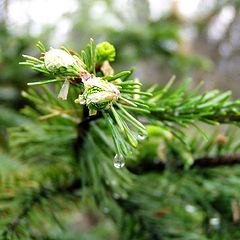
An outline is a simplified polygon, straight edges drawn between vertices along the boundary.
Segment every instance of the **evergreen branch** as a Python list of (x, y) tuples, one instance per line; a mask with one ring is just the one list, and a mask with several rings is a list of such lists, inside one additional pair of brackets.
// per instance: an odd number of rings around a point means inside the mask
[[(150, 113), (148, 104), (138, 99), (152, 96), (153, 93), (141, 91), (141, 84), (138, 79), (132, 80), (128, 80), (133, 71), (123, 71), (114, 75), (110, 65), (108, 61), (113, 61), (115, 57), (115, 48), (110, 44), (106, 42), (98, 44), (95, 52), (93, 39), (92, 38), (86, 47), (86, 51), (82, 51), (81, 57), (77, 53), (67, 50), (64, 46), (59, 49), (51, 49), (47, 52), (43, 52), (45, 48), (41, 43), (37, 44), (44, 56), (39, 59), (30, 56), (24, 55), (27, 60), (23, 64), (29, 65), (35, 70), (43, 72), (49, 75), (52, 75), (56, 78), (39, 82), (30, 83), (27, 85), (43, 85), (64, 80), (62, 87), (58, 95), (58, 99), (66, 100), (70, 89), (70, 84), (75, 85), (79, 92), (79, 98), (74, 102), (82, 104), (88, 108), (90, 117), (104, 110), (106, 111), (110, 109), (112, 114), (107, 115), (115, 120), (112, 125), (112, 129), (116, 128), (111, 134), (123, 135), (121, 141), (116, 144), (116, 152), (121, 156), (125, 156), (130, 149), (124, 141), (128, 142), (133, 148), (137, 148), (138, 142), (136, 131), (140, 131), (142, 134), (146, 134), (145, 127), (131, 115), (127, 113), (125, 109), (139, 113)], [(49, 106), (50, 113), (45, 114), (38, 118), (46, 120), (59, 116), (75, 122), (79, 120), (71, 116), (64, 111), (60, 111), (53, 106)], [(27, 98), (37, 103), (39, 109), (41, 100), (35, 94), (23, 93)], [(114, 109), (113, 104), (117, 104), (118, 108), (122, 104), (121, 114), (118, 113), (118, 109)], [(127, 122), (133, 125), (135, 129), (130, 128)], [(115, 125), (116, 123), (120, 129), (119, 134)], [(131, 116), (130, 121), (127, 121), (128, 116)], [(103, 74), (102, 78), (96, 76)], [(79, 136), (77, 142), (81, 142)], [(86, 118), (84, 111), (83, 118)], [(43, 109), (46, 110), (45, 104)], [(80, 85), (76, 85), (79, 81)], [(99, 66), (96, 67), (96, 62)], [(56, 105), (58, 103), (54, 101)]]
[(197, 158), (194, 162), (193, 166), (191, 167), (214, 167), (231, 165), (240, 164), (240, 154), (238, 153), (234, 153), (236, 154), (229, 154), (221, 156), (214, 156), (216, 157), (210, 156), (206, 156), (199, 158)]
[(162, 240), (162, 239), (154, 228), (148, 224), (144, 216), (143, 217), (139, 211), (139, 206), (129, 201), (121, 199), (120, 199), (116, 201), (118, 205), (119, 205), (121, 209), (124, 209), (125, 213), (126, 214), (130, 214), (130, 215), (135, 217), (136, 218), (135, 220), (139, 223), (140, 227), (140, 229), (143, 229), (148, 233), (152, 240)]
[(29, 214), (36, 205), (41, 204), (42, 199), (50, 200), (55, 196), (61, 194), (69, 194), (73, 196), (75, 191), (80, 189), (81, 184), (80, 183), (80, 179), (76, 178), (67, 183), (63, 181), (63, 185), (59, 184), (51, 188), (47, 187), (44, 185), (40, 185), (38, 189), (33, 191), (30, 198), (25, 197), (27, 198), (23, 200), (22, 201), (21, 206), (19, 206), (21, 209), (20, 213), (18, 213), (16, 217), (9, 222), (3, 230), (1, 234), (2, 238), (5, 240), (9, 239), (9, 236), (17, 231), (17, 229), (23, 220), (27, 218)]
[(240, 109), (235, 108), (234, 110), (230, 109), (225, 109), (225, 113), (221, 115), (222, 114), (216, 113), (212, 116), (209, 116), (209, 119), (215, 121), (216, 121), (220, 123), (234, 123), (239, 124), (240, 120)]
[[(240, 153), (235, 153), (237, 154), (230, 154), (219, 156), (206, 156), (198, 158), (196, 158), (191, 166), (191, 168), (195, 168), (199, 167), (204, 168), (210, 168), (224, 166), (229, 166), (233, 165), (240, 164)], [(145, 174), (149, 172), (162, 172), (169, 168), (168, 164), (163, 162), (154, 163), (148, 162), (141, 162), (137, 165), (133, 166), (128, 166), (129, 171), (136, 174)], [(185, 167), (183, 163), (180, 163), (176, 166), (172, 168), (179, 170), (183, 170)]]
[(40, 200), (47, 197), (46, 191), (44, 188), (32, 196), (32, 198), (28, 201), (24, 202), (21, 207), (22, 210), (21, 211), (5, 228), (2, 233), (2, 238), (5, 240), (9, 239), (9, 235), (16, 230), (22, 220), (23, 219), (27, 217), (29, 213), (35, 205), (35, 204), (39, 203)]
[[(138, 138), (135, 136), (139, 133), (146, 135), (145, 127), (135, 117), (144, 116), (144, 122), (158, 125), (161, 120), (165, 126), (171, 126), (173, 135), (184, 143), (183, 139), (184, 133), (177, 126), (186, 127), (190, 124), (197, 127), (195, 122), (200, 121), (216, 125), (222, 123), (238, 124), (240, 117), (240, 100), (230, 101), (231, 93), (229, 91), (222, 93), (216, 89), (203, 94), (198, 94), (199, 86), (189, 95), (187, 91), (190, 81), (186, 81), (174, 90), (172, 87), (175, 77), (173, 76), (167, 85), (161, 89), (154, 86), (146, 91), (141, 91), (141, 84), (138, 79), (128, 80), (133, 71), (123, 71), (114, 75), (109, 62), (107, 71), (101, 69), (106, 61), (113, 61), (115, 57), (115, 48), (110, 44), (106, 42), (98, 44), (95, 52), (94, 45), (92, 38), (80, 57), (77, 53), (67, 50), (64, 46), (60, 49), (54, 49), (44, 52), (45, 48), (41, 43), (37, 43), (43, 53), (44, 57), (38, 59), (34, 57), (25, 55), (26, 63), (36, 70), (42, 71), (54, 75), (54, 79), (44, 81), (40, 82), (30, 83), (31, 85), (40, 84), (45, 84), (65, 80), (58, 96), (61, 99), (66, 100), (71, 83), (79, 93), (79, 98), (74, 102), (84, 105), (84, 109), (88, 108), (90, 117), (102, 111), (109, 112), (103, 116), (109, 125), (113, 138), (118, 137), (114, 141), (117, 153), (127, 157), (127, 151), (131, 150), (128, 145), (136, 148), (138, 144)], [(59, 102), (55, 100), (53, 106), (49, 106), (50, 113), (45, 114), (39, 119), (48, 119), (58, 116), (68, 119), (74, 122), (78, 122), (79, 118), (72, 117), (64, 111), (60, 111), (54, 108)], [(30, 100), (35, 101), (38, 108), (47, 109), (45, 104), (43, 108), (39, 106), (41, 101), (38, 96), (31, 94), (24, 93)], [(83, 118), (87, 117), (87, 113), (83, 112)], [(129, 113), (134, 111), (134, 116)], [(200, 132), (206, 137), (205, 132)], [(107, 119), (111, 117), (113, 121)], [(113, 106), (117, 106), (116, 110)]]
[[(20, 210), (6, 226), (3, 232), (4, 239), (17, 230), (19, 226), (29, 217), (32, 210), (41, 204), (44, 198), (49, 204), (55, 196), (65, 194), (74, 195), (75, 191), (81, 189), (81, 196), (93, 199), (97, 206), (101, 208), (106, 204), (111, 207), (111, 217), (119, 224), (119, 212), (124, 213), (123, 220), (129, 219), (130, 224), (128, 240), (136, 231), (138, 239), (161, 239), (164, 234), (178, 238), (180, 234), (173, 227), (171, 222), (167, 231), (161, 229), (161, 210), (164, 200), (167, 207), (171, 206), (172, 216), (176, 213), (184, 214), (185, 210), (181, 207), (186, 204), (182, 199), (183, 194), (189, 195), (191, 188), (186, 184), (189, 189), (182, 193), (178, 188), (179, 176), (176, 171), (172, 176), (177, 178), (169, 189), (168, 182), (162, 180), (167, 177), (157, 174), (160, 180), (152, 179), (148, 172), (170, 170), (182, 170), (187, 167), (191, 168), (238, 164), (240, 160), (239, 152), (240, 144), (231, 144), (232, 138), (226, 145), (226, 140), (216, 141), (213, 135), (205, 145), (197, 138), (186, 140), (187, 133), (182, 127), (194, 126), (206, 137), (205, 131), (194, 123), (200, 121), (215, 124), (223, 123), (236, 124), (240, 121), (240, 100), (230, 101), (231, 93), (214, 90), (200, 95), (197, 89), (187, 95), (188, 81), (173, 89), (174, 76), (165, 87), (159, 88), (154, 86), (144, 92), (141, 88), (142, 84), (136, 79), (130, 81), (131, 71), (123, 71), (115, 74), (109, 62), (113, 61), (115, 57), (115, 48), (110, 44), (105, 42), (97, 45), (95, 50), (93, 39), (80, 55), (63, 47), (59, 49), (51, 49), (47, 52), (43, 44), (38, 43), (38, 47), (43, 54), (39, 59), (29, 56), (24, 56), (27, 60), (22, 64), (29, 66), (33, 69), (51, 76), (51, 80), (32, 83), (28, 85), (39, 85), (57, 82), (64, 79), (64, 83), (58, 96), (66, 102), (56, 99), (55, 93), (42, 86), (40, 91), (31, 89), (23, 95), (35, 104), (35, 107), (26, 107), (23, 112), (31, 118), (46, 120), (35, 125), (23, 126), (11, 131), (11, 141), (16, 155), (26, 160), (30, 160), (38, 166), (43, 163), (48, 163), (47, 167), (54, 165), (55, 161), (59, 162), (63, 169), (71, 167), (70, 176), (62, 176), (62, 172), (58, 169), (54, 169), (53, 179), (45, 179), (45, 175), (38, 169), (39, 178), (37, 182), (38, 187), (33, 190), (30, 196), (26, 197), (23, 192), (16, 196)], [(157, 158), (158, 163), (153, 163), (153, 153), (159, 145), (159, 140), (164, 142), (162, 151)], [(149, 141), (143, 141), (141, 146), (131, 155), (131, 150), (136, 149), (143, 134), (149, 134)], [(152, 143), (151, 134), (159, 135), (156, 144), (149, 147), (143, 144)], [(112, 161), (116, 168), (124, 167), (124, 160), (127, 156), (129, 160), (126, 168), (120, 171), (112, 167)], [(169, 192), (178, 193), (177, 200), (169, 196)], [(72, 158), (70, 144), (73, 144), (74, 160)], [(135, 159), (138, 154), (142, 155), (139, 160)], [(148, 151), (149, 155), (144, 155), (142, 151)], [(136, 173), (144, 176), (136, 176), (130, 173)], [(198, 186), (195, 181), (195, 189), (199, 190)], [(155, 191), (160, 185), (161, 191)], [(201, 202), (197, 198), (196, 203)]]
[(201, 94), (197, 94), (199, 90), (197, 86), (196, 91), (192, 90), (192, 94), (190, 95), (187, 94), (187, 88), (190, 82), (186, 82), (180, 86), (175, 90), (169, 88), (172, 84), (171, 80), (170, 83), (164, 88), (160, 90), (156, 90), (153, 93), (153, 97), (148, 100), (150, 105), (151, 115), (155, 116), (158, 120), (174, 122), (178, 124), (189, 124), (195, 121), (200, 121), (205, 122), (210, 124), (229, 123), (238, 123), (240, 119), (240, 100), (230, 101), (231, 94), (230, 90), (222, 93), (218, 90), (209, 91), (209, 92)]
[(80, 153), (82, 149), (85, 139), (90, 127), (90, 123), (102, 117), (102, 113), (101, 112), (96, 115), (92, 116), (89, 116), (88, 114), (88, 110), (85, 106), (83, 109), (83, 118), (81, 122), (77, 125), (77, 136), (76, 140), (73, 144), (74, 151), (75, 155), (75, 160), (78, 164), (80, 160)]

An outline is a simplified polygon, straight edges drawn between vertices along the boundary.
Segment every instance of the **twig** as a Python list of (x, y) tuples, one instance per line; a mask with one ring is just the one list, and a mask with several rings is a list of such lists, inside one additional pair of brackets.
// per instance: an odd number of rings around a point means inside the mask
[[(191, 168), (200, 167), (206, 168), (224, 166), (239, 164), (240, 164), (240, 153), (235, 153), (237, 154), (231, 154), (216, 156), (206, 156), (199, 158), (195, 159), (194, 163), (191, 167)], [(155, 164), (151, 162), (142, 162), (136, 166), (128, 166), (128, 169), (132, 172), (136, 174), (139, 174), (149, 172), (156, 172), (163, 171), (167, 168), (167, 164), (166, 164), (162, 162)], [(174, 168), (176, 168), (180, 170), (184, 168), (184, 164), (179, 164), (179, 165)]]
[(207, 156), (200, 158), (196, 159), (192, 167), (199, 167), (197, 166), (206, 167), (216, 167), (220, 166), (229, 165), (240, 164), (240, 154), (230, 154), (226, 155), (213, 157)]
[(84, 141), (84, 137), (85, 137), (87, 132), (88, 132), (90, 126), (90, 122), (91, 122), (98, 119), (102, 117), (102, 115), (103, 114), (99, 113), (93, 116), (89, 116), (88, 109), (86, 106), (84, 106), (83, 111), (83, 119), (77, 126), (77, 137), (74, 143), (73, 142), (73, 147), (75, 156), (75, 160), (77, 164), (78, 163), (80, 159), (80, 152), (83, 146)]

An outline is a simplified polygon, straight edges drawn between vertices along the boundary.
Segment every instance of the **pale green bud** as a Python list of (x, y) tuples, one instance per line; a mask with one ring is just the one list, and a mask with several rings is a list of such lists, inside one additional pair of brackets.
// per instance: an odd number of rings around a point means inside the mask
[(75, 62), (75, 60), (72, 55), (71, 55), (65, 51), (64, 50), (51, 48), (48, 52), (45, 53), (44, 58), (44, 63), (46, 68), (51, 72), (58, 72), (62, 67), (67, 68), (70, 66), (73, 66)]
[(78, 77), (85, 71), (83, 62), (75, 55), (72, 55), (66, 51), (59, 49), (51, 49), (45, 53), (44, 60), (45, 67), (51, 72), (57, 75), (65, 78), (66, 77), (70, 78), (74, 77)]
[(79, 98), (78, 102), (82, 104), (86, 104), (88, 106), (90, 113), (90, 115), (94, 115), (99, 110), (104, 109), (108, 109), (111, 105), (112, 102), (117, 100), (120, 94), (119, 90), (118, 89), (114, 84), (110, 83), (109, 82), (97, 77), (93, 77), (84, 82), (85, 91), (84, 91), (83, 95), (80, 95)]

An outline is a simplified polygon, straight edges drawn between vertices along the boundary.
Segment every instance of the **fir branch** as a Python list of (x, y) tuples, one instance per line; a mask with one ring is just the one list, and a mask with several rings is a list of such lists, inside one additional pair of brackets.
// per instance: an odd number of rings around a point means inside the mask
[(77, 134), (76, 141), (74, 141), (73, 146), (74, 151), (75, 155), (75, 161), (78, 163), (80, 160), (80, 153), (82, 149), (85, 139), (90, 127), (90, 123), (102, 117), (102, 113), (100, 111), (97, 115), (91, 116), (88, 115), (88, 111), (87, 107), (84, 107), (83, 110), (83, 116), (82, 120), (77, 126)]
[(2, 238), (5, 240), (9, 239), (9, 235), (16, 231), (17, 227), (19, 226), (22, 219), (27, 218), (27, 217), (29, 213), (35, 205), (35, 204), (39, 203), (40, 200), (47, 197), (47, 193), (46, 189), (42, 188), (40, 191), (34, 194), (33, 195), (29, 200), (29, 201), (24, 202), (21, 207), (22, 210), (21, 211), (5, 228), (2, 233)]
[(240, 154), (238, 153), (232, 153), (234, 154), (229, 154), (217, 156), (206, 156), (199, 158), (197, 158), (192, 166), (193, 167), (211, 167), (226, 166), (231, 165), (240, 164)]
[[(190, 141), (185, 138), (189, 134), (183, 129), (193, 125), (205, 136), (205, 132), (194, 123), (200, 121), (215, 124), (225, 123), (238, 124), (240, 120), (240, 100), (231, 101), (231, 93), (214, 90), (202, 94), (195, 90), (188, 94), (189, 81), (175, 88), (172, 87), (173, 77), (164, 88), (152, 87), (144, 92), (141, 88), (142, 84), (136, 79), (129, 79), (133, 71), (124, 71), (114, 74), (113, 70), (108, 62), (108, 68), (112, 71), (104, 71), (102, 67), (104, 61), (112, 61), (115, 56), (115, 48), (109, 43), (99, 44), (95, 52), (93, 39), (80, 55), (64, 48), (46, 51), (42, 43), (37, 44), (44, 56), (39, 59), (26, 55), (24, 65), (51, 76), (50, 80), (32, 83), (31, 85), (52, 83), (64, 80), (64, 84), (59, 95), (64, 101), (56, 100), (56, 94), (47, 88), (42, 88), (42, 92), (31, 90), (23, 94), (37, 106), (25, 108), (24, 112), (31, 118), (47, 120), (36, 125), (22, 127), (12, 131), (11, 140), (16, 151), (22, 154), (24, 159), (36, 159), (40, 163), (46, 162), (50, 165), (54, 159), (61, 162), (64, 167), (72, 167), (78, 171), (72, 172), (72, 179), (67, 177), (58, 185), (53, 183), (50, 187), (41, 182), (40, 186), (32, 193), (31, 197), (25, 198), (20, 205), (21, 211), (7, 226), (4, 234), (5, 238), (9, 232), (14, 231), (37, 205), (45, 198), (48, 202), (57, 195), (67, 193), (74, 195), (75, 190), (81, 189), (81, 197), (93, 199), (97, 206), (101, 208), (106, 204), (112, 207), (110, 216), (119, 224), (119, 212), (124, 213), (123, 220), (128, 219), (133, 226), (125, 236), (135, 233), (146, 234), (139, 238), (161, 239), (164, 234), (160, 228), (162, 222), (155, 213), (162, 207), (162, 202), (164, 197), (167, 206), (172, 205), (178, 208), (173, 214), (186, 211), (181, 207), (184, 203), (180, 192), (177, 204), (168, 195), (168, 183), (162, 181), (166, 186), (161, 192), (163, 197), (156, 195), (156, 187), (161, 181), (152, 180), (150, 172), (172, 169), (181, 171), (187, 167), (194, 169), (199, 166), (209, 168), (216, 166), (240, 163), (239, 149), (240, 145), (233, 145), (228, 142), (228, 148), (223, 141), (216, 144), (213, 136), (205, 145), (197, 138)], [(138, 144), (139, 136), (150, 134), (159, 134), (157, 141), (164, 139), (167, 152), (157, 164), (153, 163), (152, 155), (144, 155), (144, 159), (135, 160), (136, 151), (130, 156), (131, 151), (136, 147), (143, 156)], [(130, 160), (126, 168), (120, 171), (112, 167), (112, 158), (122, 163), (115, 165), (117, 168), (124, 166), (124, 159), (128, 156)], [(180, 237), (171, 224), (166, 234)], [(74, 161), (71, 157), (70, 143), (73, 143)], [(178, 179), (173, 183), (177, 192)], [(54, 60), (53, 56), (60, 56), (60, 61)], [(137, 176), (131, 173), (136, 173), (144, 176)], [(146, 125), (151, 125), (150, 131)], [(57, 171), (57, 177), (62, 173)], [(146, 151), (150, 150), (145, 146)]]
[(205, 122), (211, 124), (218, 124), (227, 123), (234, 124), (234, 123), (238, 124), (240, 117), (240, 100), (231, 101), (231, 91), (221, 92), (218, 90), (213, 90), (202, 94), (198, 94), (199, 89), (196, 86), (196, 90), (191, 90), (192, 94), (190, 95), (187, 93), (189, 82), (187, 81), (178, 87), (174, 90), (170, 89), (171, 84), (172, 86), (172, 82), (170, 79), (170, 83), (164, 88), (160, 90), (155, 90), (153, 93), (153, 97), (147, 100), (150, 105), (151, 115), (155, 116), (158, 120), (165, 121), (173, 122), (177, 124), (188, 124), (192, 123), (196, 121), (200, 121)]
[[(211, 168), (223, 166), (229, 166), (233, 165), (240, 164), (240, 156), (239, 152), (234, 154), (228, 154), (220, 156), (205, 156), (198, 158), (196, 158), (191, 166), (191, 168), (195, 168), (199, 167), (204, 168)], [(137, 165), (131, 166), (127, 166), (128, 170), (133, 173), (136, 174), (145, 174), (151, 172), (162, 172), (169, 168), (170, 167), (168, 163), (160, 162), (156, 163), (146, 162), (141, 162)], [(173, 168), (180, 171), (184, 170), (185, 167), (183, 163), (179, 163), (175, 166), (170, 166)]]
[[(120, 199), (116, 200), (116, 201), (120, 208), (124, 210), (125, 211), (124, 215), (125, 214), (132, 216), (133, 220), (133, 221), (137, 221), (140, 226), (141, 231), (143, 228), (148, 234), (151, 238), (153, 240), (162, 240), (162, 239), (157, 232), (153, 227), (149, 225), (144, 216), (141, 215), (140, 210), (138, 205), (134, 203), (127, 200)], [(136, 234), (138, 233), (133, 233)]]
[(69, 194), (73, 196), (75, 191), (79, 190), (81, 185), (80, 183), (80, 179), (76, 178), (66, 184), (66, 182), (65, 181), (62, 185), (58, 184), (58, 185), (53, 187), (53, 188), (46, 187), (45, 185), (41, 185), (37, 190), (35, 190), (31, 193), (31, 197), (29, 198), (24, 199), (19, 207), (21, 210), (14, 219), (11, 220), (6, 226), (3, 230), (1, 234), (2, 238), (7, 240), (11, 234), (17, 232), (18, 227), (24, 219), (27, 219), (29, 214), (36, 205), (41, 204), (42, 199), (47, 199), (48, 201), (55, 197), (56, 195), (63, 194)]

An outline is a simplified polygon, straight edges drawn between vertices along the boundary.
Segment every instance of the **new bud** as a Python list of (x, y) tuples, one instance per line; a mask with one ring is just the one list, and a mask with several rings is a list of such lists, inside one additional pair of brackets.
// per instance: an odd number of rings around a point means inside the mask
[(79, 95), (79, 99), (78, 102), (82, 103), (80, 104), (85, 104), (87, 105), (89, 109), (90, 115), (92, 115), (96, 114), (98, 110), (104, 109), (108, 109), (111, 105), (112, 102), (117, 100), (119, 96), (120, 93), (118, 89), (114, 84), (110, 83), (109, 82), (97, 77), (93, 77), (84, 82), (85, 92), (81, 95)]
[(66, 51), (60, 49), (56, 49), (52, 48), (47, 52), (45, 53), (44, 58), (44, 63), (47, 70), (59, 76), (60, 77), (65, 79), (65, 81), (59, 93), (58, 98), (64, 100), (68, 99), (67, 98), (68, 92), (69, 91), (70, 83), (75, 77), (82, 77), (84, 78), (87, 73), (84, 69), (83, 67), (83, 63), (76, 55), (72, 55)]
[(115, 60), (116, 53), (115, 49), (113, 45), (106, 41), (99, 43), (96, 47), (96, 55), (97, 63), (101, 64), (105, 61), (107, 61), (111, 62)]
[(45, 67), (51, 72), (57, 73), (62, 67), (67, 68), (70, 66), (73, 66), (75, 62), (75, 60), (72, 55), (71, 55), (65, 51), (64, 50), (51, 48), (48, 52), (45, 53), (44, 60)]

